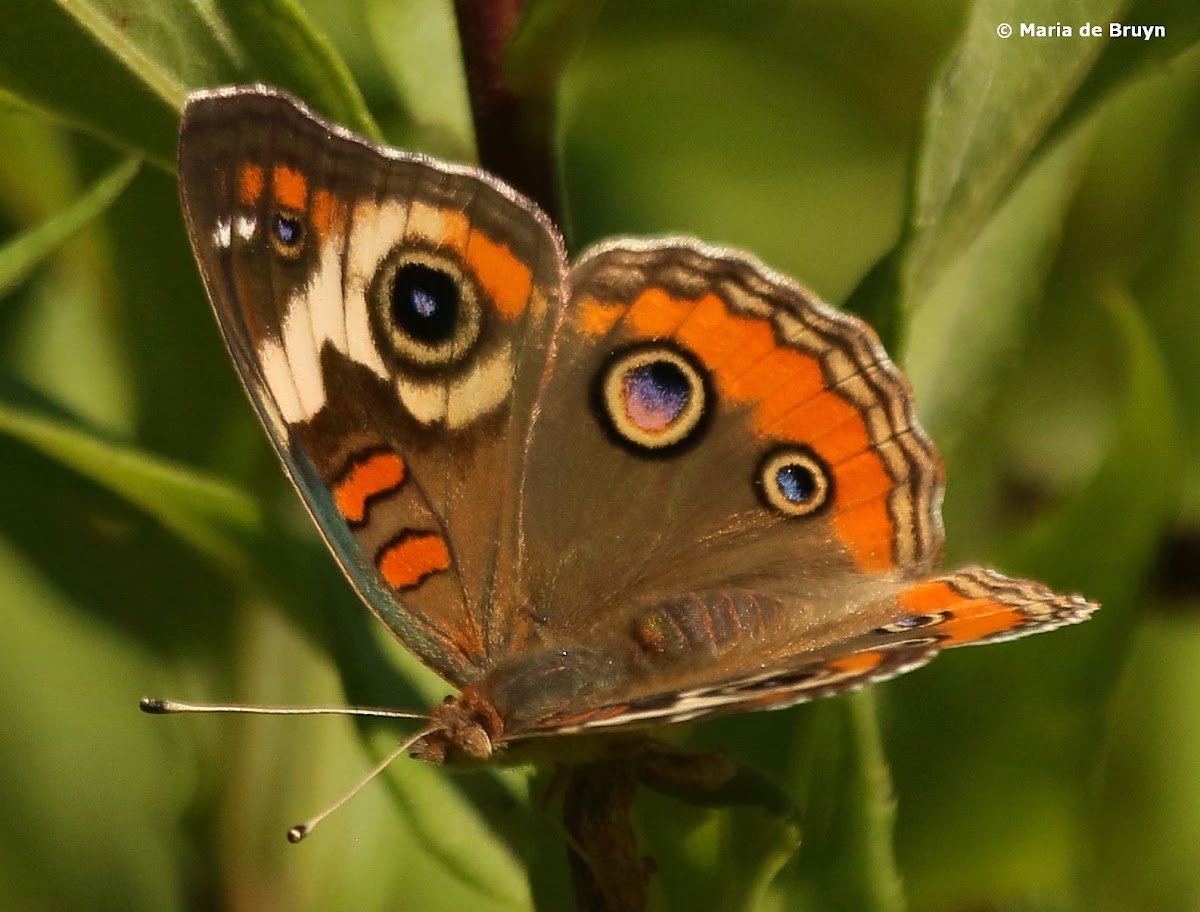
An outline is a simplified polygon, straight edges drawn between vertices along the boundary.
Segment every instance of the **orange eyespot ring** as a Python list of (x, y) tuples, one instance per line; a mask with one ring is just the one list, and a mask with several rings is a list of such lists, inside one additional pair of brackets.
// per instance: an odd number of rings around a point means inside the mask
[(827, 467), (806, 447), (782, 447), (769, 452), (760, 465), (756, 478), (756, 486), (763, 501), (769, 507), (790, 516), (807, 516), (816, 513), (832, 499), (832, 479)]
[(601, 372), (597, 389), (597, 404), (602, 422), (618, 442), (639, 452), (664, 455), (694, 441), (697, 437), (707, 413), (709, 394), (706, 378), (689, 353), (667, 345), (653, 344), (620, 351)]

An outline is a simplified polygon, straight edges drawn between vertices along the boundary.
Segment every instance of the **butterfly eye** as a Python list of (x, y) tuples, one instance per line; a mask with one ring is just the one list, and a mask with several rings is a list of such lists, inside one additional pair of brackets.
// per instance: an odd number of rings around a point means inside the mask
[(272, 248), (278, 255), (287, 259), (294, 259), (299, 255), (303, 247), (304, 235), (303, 223), (301, 219), (285, 213), (276, 212), (271, 219), (269, 236)]
[(787, 447), (770, 452), (760, 465), (755, 484), (767, 506), (791, 516), (805, 516), (813, 514), (830, 500), (831, 484), (829, 472), (822, 462), (807, 449)]
[(391, 341), (395, 356), (413, 367), (445, 367), (459, 362), (468, 354), (479, 337), (481, 326), (481, 312), (478, 293), (473, 282), (456, 262), (436, 252), (404, 249), (386, 260), (373, 281), (371, 292), (373, 320), (382, 337)]
[(604, 423), (620, 442), (641, 452), (666, 453), (695, 440), (705, 415), (708, 396), (704, 378), (700, 370), (685, 353), (666, 346), (657, 345), (620, 352), (601, 373), (598, 405)]

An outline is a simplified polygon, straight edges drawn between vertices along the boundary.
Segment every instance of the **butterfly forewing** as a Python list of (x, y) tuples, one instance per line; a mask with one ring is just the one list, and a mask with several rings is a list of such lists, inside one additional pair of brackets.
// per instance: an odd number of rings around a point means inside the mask
[(564, 271), (560, 242), (544, 215), (484, 174), (382, 149), (318, 120), (287, 96), (255, 88), (194, 95), (185, 112), (180, 141), (180, 188), (187, 225), (223, 334), (244, 383), (291, 476), (341, 564), (376, 613), (429, 665), (457, 685), (471, 679), (486, 662), (496, 567), (510, 551), (514, 493), (520, 484), (520, 452), (548, 355)]

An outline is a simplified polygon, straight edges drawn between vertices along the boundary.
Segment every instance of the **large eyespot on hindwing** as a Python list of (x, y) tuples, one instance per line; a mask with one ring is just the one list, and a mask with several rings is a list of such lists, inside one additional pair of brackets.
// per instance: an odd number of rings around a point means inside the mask
[(672, 345), (653, 343), (624, 349), (613, 354), (599, 372), (594, 393), (594, 405), (601, 423), (617, 443), (640, 455), (657, 456), (671, 455), (698, 440), (706, 423), (712, 397), (710, 383), (704, 370), (692, 354)]
[(373, 277), (368, 293), (371, 322), (384, 351), (410, 368), (436, 370), (454, 366), (467, 357), (480, 337), (483, 321), (481, 294), (474, 279), (459, 260), (442, 251), (401, 246), (387, 256)]
[(808, 447), (782, 446), (768, 452), (760, 463), (755, 475), (754, 485), (766, 507), (790, 516), (810, 516), (832, 501), (833, 478), (827, 466)]

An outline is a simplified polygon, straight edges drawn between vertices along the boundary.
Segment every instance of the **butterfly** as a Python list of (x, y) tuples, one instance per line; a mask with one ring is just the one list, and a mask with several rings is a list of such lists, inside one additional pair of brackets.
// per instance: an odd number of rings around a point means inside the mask
[(736, 712), (780, 708), (862, 687), (923, 665), (943, 648), (1008, 639), (1084, 620), (1097, 605), (977, 566), (941, 573), (943, 471), (938, 453), (916, 419), (910, 384), (887, 357), (874, 330), (744, 253), (680, 237), (607, 240), (569, 260), (556, 227), (536, 205), (488, 173), (386, 148), (324, 121), (283, 90), (248, 85), (196, 93), (186, 102), (179, 141), (179, 188), (188, 236), (234, 366), (289, 476), (341, 568), (370, 609), (402, 643), (455, 689), (406, 748), (435, 764), (499, 761), (522, 745), (582, 734), (615, 733)]

